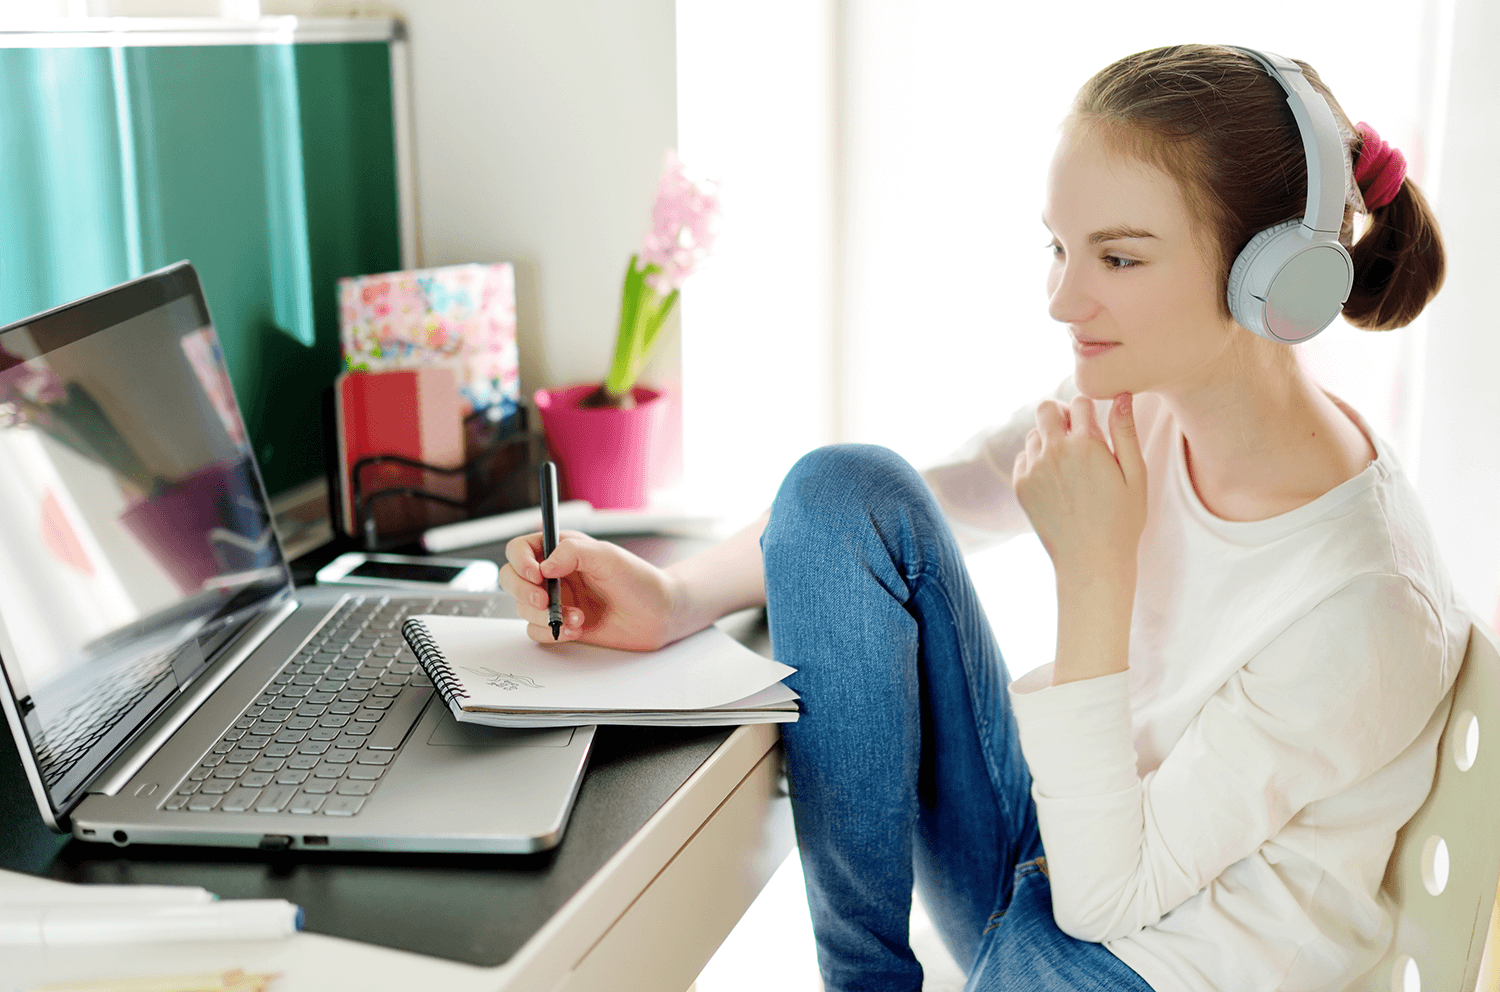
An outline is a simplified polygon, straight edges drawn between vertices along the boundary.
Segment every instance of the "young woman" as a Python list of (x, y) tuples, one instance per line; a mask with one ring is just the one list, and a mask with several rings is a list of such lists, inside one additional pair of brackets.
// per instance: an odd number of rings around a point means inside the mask
[[(906, 942), (914, 882), (973, 989), (1340, 990), (1384, 954), (1393, 926), (1379, 887), (1396, 832), (1424, 800), (1467, 632), (1412, 488), (1385, 444), (1352, 409), (1311, 381), (1289, 348), (1239, 327), (1225, 302), (1230, 263), (1255, 232), (1303, 214), (1308, 185), (1302, 140), (1282, 88), (1254, 58), (1231, 48), (1183, 45), (1134, 55), (1103, 70), (1080, 91), (1051, 165), (1044, 218), (1051, 235), (1050, 313), (1072, 336), (1077, 364), (1070, 383), (922, 477), (884, 449), (842, 445), (810, 453), (788, 474), (766, 519), (700, 556), (661, 572), (613, 546), (573, 534), (539, 565), (540, 538), (512, 541), (502, 579), (539, 640), (548, 641), (543, 576), (564, 579), (567, 638), (644, 649), (677, 639), (736, 609), (765, 602), (776, 658), (794, 666), (805, 713), (783, 729), (788, 775), (822, 971), (828, 989), (919, 989), (922, 973)], [(1435, 223), (1397, 154), (1364, 125), (1356, 131), (1328, 96), (1352, 162), (1342, 240), (1351, 246), (1356, 281), (1343, 313), (1356, 326), (1379, 330), (1408, 323), (1438, 289), (1444, 265)], [(1012, 684), (969, 580), (955, 535), (1005, 537), (1030, 523), (1054, 562), (1059, 606), (1056, 661)]]

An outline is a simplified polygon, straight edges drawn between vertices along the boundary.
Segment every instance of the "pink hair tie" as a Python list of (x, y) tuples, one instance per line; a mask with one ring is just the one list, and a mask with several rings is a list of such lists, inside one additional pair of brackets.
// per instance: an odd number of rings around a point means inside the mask
[(1406, 160), (1400, 151), (1382, 140), (1374, 128), (1364, 122), (1359, 122), (1355, 128), (1363, 140), (1354, 172), (1355, 182), (1361, 189), (1367, 213), (1385, 206), (1393, 200), (1406, 176)]

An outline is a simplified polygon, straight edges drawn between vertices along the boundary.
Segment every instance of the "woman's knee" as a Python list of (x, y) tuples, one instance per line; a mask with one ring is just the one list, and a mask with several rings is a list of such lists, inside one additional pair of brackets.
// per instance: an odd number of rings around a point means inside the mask
[(762, 543), (768, 570), (790, 565), (828, 567), (831, 553), (844, 562), (862, 562), (890, 582), (913, 576), (947, 539), (947, 525), (929, 487), (912, 466), (891, 450), (874, 445), (846, 444), (819, 448), (800, 459), (785, 478), (775, 500)]
[(854, 511), (863, 517), (893, 504), (904, 509), (931, 501), (931, 493), (919, 474), (906, 460), (888, 448), (866, 444), (841, 444), (822, 447), (807, 453), (793, 466), (780, 487), (775, 501), (788, 509), (811, 509), (815, 511)]

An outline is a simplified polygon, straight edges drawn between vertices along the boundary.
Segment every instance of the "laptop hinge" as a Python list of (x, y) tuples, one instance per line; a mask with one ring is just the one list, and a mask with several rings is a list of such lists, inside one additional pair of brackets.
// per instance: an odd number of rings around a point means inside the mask
[(142, 734), (115, 758), (100, 774), (88, 791), (94, 794), (117, 795), (130, 780), (228, 677), (233, 674), (257, 647), (298, 608), (298, 601), (289, 598), (260, 618), (246, 633), (230, 654), (201, 673), (169, 707), (147, 732)]

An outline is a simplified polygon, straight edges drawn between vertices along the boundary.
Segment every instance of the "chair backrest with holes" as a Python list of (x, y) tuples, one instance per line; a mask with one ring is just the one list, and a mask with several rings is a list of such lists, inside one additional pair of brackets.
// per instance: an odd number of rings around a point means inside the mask
[(1455, 685), (1451, 712), (1441, 741), (1435, 781), (1428, 799), (1399, 834), (1383, 885), (1397, 906), (1393, 946), (1378, 966), (1349, 988), (1349, 992), (1470, 992), (1474, 990), (1488, 933), (1500, 867), (1500, 650), (1484, 622), (1473, 616), (1468, 650)]

